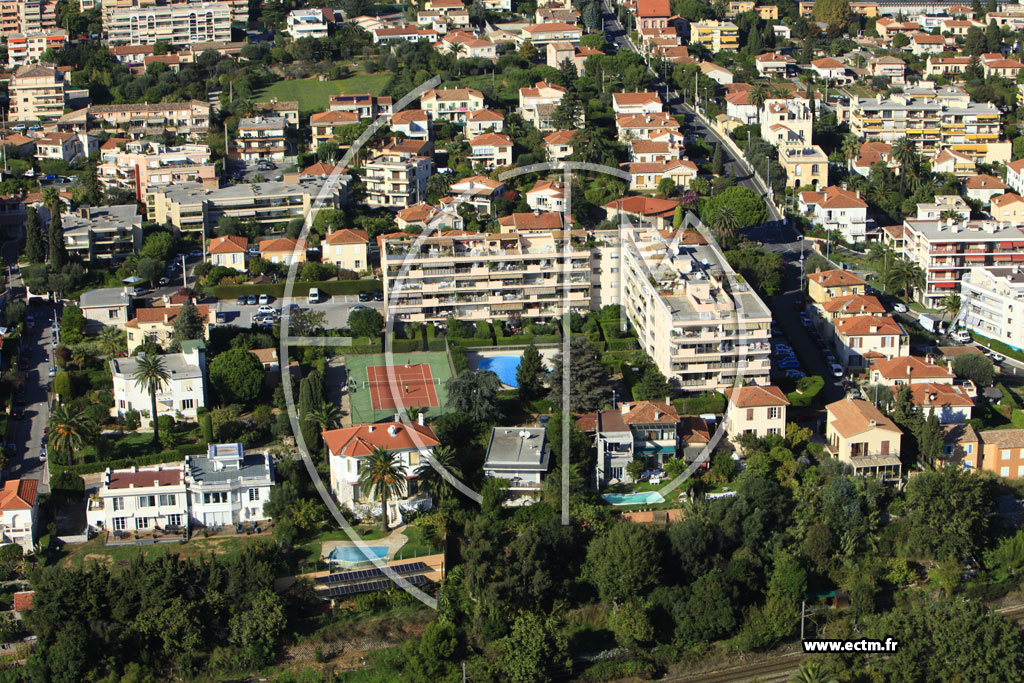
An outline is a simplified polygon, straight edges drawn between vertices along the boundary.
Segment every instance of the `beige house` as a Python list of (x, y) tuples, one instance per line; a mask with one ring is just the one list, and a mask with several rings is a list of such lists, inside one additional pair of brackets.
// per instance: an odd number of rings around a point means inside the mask
[(738, 448), (738, 438), (745, 434), (752, 434), (759, 438), (771, 435), (785, 436), (786, 428), (786, 409), (790, 402), (779, 388), (773, 385), (761, 386), (752, 385), (727, 389), (725, 393), (729, 400), (724, 427), (730, 441)]
[(828, 184), (828, 157), (819, 146), (795, 141), (791, 143), (785, 142), (779, 145), (779, 161), (786, 172), (786, 187), (797, 188), (807, 186), (818, 188), (825, 188)]
[(311, 149), (315, 149), (325, 142), (334, 141), (334, 133), (338, 128), (359, 123), (360, 119), (358, 113), (343, 111), (328, 111), (311, 114), (310, 123), (312, 138), (312, 145)]
[(877, 476), (883, 479), (898, 479), (901, 475), (901, 462), (900, 457), (902, 430), (868, 401), (846, 398), (826, 406), (826, 453), (852, 468), (853, 473)]
[(1001, 222), (1007, 222), (1019, 225), (1024, 224), (1024, 200), (1018, 194), (1012, 193), (1006, 193), (992, 198), (990, 204), (990, 212), (994, 220)]
[[(129, 356), (139, 346), (147, 342), (153, 342), (166, 350), (174, 339), (174, 324), (183, 307), (183, 305), (136, 309), (135, 316), (124, 325), (127, 332), (127, 349)], [(204, 332), (204, 338), (208, 338), (209, 328), (216, 324), (216, 306), (204, 304), (197, 304), (196, 308), (200, 319), (205, 321)]]
[(698, 176), (698, 166), (688, 159), (676, 160), (661, 162), (636, 162), (619, 164), (621, 168), (630, 174), (630, 191), (653, 192), (664, 177), (673, 181), (677, 187), (688, 188), (692, 180)]
[(871, 361), (882, 358), (890, 359), (897, 356), (906, 355), (909, 345), (909, 337), (897, 321), (889, 316), (853, 316), (837, 320), (835, 324), (835, 344), (837, 361), (845, 367), (855, 370), (867, 368)]
[(499, 132), (503, 130), (505, 121), (503, 114), (500, 112), (488, 109), (480, 109), (475, 111), (471, 111), (467, 113), (463, 132), (466, 137), (474, 137), (487, 132)]
[(535, 86), (519, 88), (519, 111), (523, 118), (542, 131), (554, 130), (552, 119), (555, 109), (561, 101), (566, 92), (566, 88), (543, 81), (539, 81)]
[(364, 230), (352, 229), (330, 230), (321, 244), (323, 261), (357, 273), (367, 270), (368, 266), (367, 250), (368, 246), (368, 236)]
[(429, 113), (433, 120), (447, 120), (458, 123), (465, 123), (469, 113), (484, 108), (484, 97), (481, 91), (470, 88), (452, 88), (448, 89), (430, 89), (421, 96), (421, 108)]
[(221, 236), (210, 240), (207, 252), (209, 262), (215, 266), (222, 266), (241, 271), (246, 270), (246, 252), (248, 245), (248, 239), (242, 236)]
[(808, 274), (808, 294), (813, 302), (822, 303), (834, 297), (865, 293), (866, 281), (862, 278), (851, 272), (843, 270), (829, 270)]
[(573, 130), (561, 130), (549, 134), (544, 138), (545, 148), (548, 155), (549, 159), (557, 161), (568, 157), (573, 154), (573, 150), (572, 139), (577, 131)]
[(21, 66), (9, 80), (9, 119), (17, 121), (35, 121), (40, 119), (61, 117), (64, 112), (68, 85), (64, 72), (53, 68), (37, 65)]
[(5, 481), (0, 492), (0, 544), (16, 544), (21, 547), (23, 554), (33, 551), (39, 507), (37, 498), (38, 480), (27, 479), (10, 479)]

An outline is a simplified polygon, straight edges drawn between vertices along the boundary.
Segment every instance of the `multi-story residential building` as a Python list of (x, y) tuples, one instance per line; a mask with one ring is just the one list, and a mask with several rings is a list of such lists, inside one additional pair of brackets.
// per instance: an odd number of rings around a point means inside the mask
[[(583, 247), (584, 234), (569, 236), (562, 230), (562, 217), (559, 213), (524, 214), (514, 232), (503, 224), (501, 233), (437, 234), (421, 240), (415, 251), (411, 251), (415, 235), (394, 234), (382, 236), (381, 259), (386, 304), (399, 320), (440, 322), (452, 316), (465, 320), (502, 319), (517, 315), (533, 317), (561, 315), (566, 308), (583, 312), (590, 308), (591, 272), (591, 253)], [(564, 253), (563, 239), (571, 239), (570, 256)], [(566, 279), (569, 291), (566, 298)]]
[(121, 128), (127, 127), (133, 137), (147, 137), (151, 135), (161, 135), (167, 130), (193, 139), (206, 137), (210, 125), (211, 105), (207, 102), (194, 100), (187, 102), (148, 104), (93, 105), (59, 117), (57, 123), (57, 129), (84, 132), (100, 127)]
[[(134, 316), (124, 324), (127, 335), (127, 346), (129, 354), (144, 343), (151, 342), (168, 349), (174, 340), (174, 324), (182, 309), (182, 305), (169, 305), (167, 306), (136, 309)], [(208, 329), (216, 324), (217, 304), (196, 304), (197, 315), (204, 322), (204, 337), (208, 336)]]
[(1020, 159), (1006, 164), (1006, 175), (1005, 179), (1007, 184), (1018, 194), (1024, 194), (1024, 159)]
[(393, 102), (392, 97), (382, 96), (378, 97), (368, 94), (342, 94), (329, 97), (329, 111), (351, 112), (357, 115), (360, 119), (367, 118), (376, 118), (382, 115), (391, 115)]
[(629, 190), (639, 192), (655, 192), (660, 181), (666, 178), (671, 179), (678, 188), (688, 188), (692, 180), (698, 176), (698, 168), (695, 163), (687, 159), (651, 162), (630, 162), (619, 164), (621, 168), (630, 174)]
[(546, 430), (540, 427), (528, 428), (500, 427), (493, 427), (484, 461), (483, 470), (485, 478), (498, 478), (506, 481), (508, 490), (514, 494), (539, 493), (543, 478), (550, 466), (551, 456), (550, 444), (546, 441)]
[(61, 50), (66, 46), (68, 38), (68, 32), (62, 29), (53, 29), (43, 32), (24, 34), (16, 33), (6, 37), (8, 56), (8, 66), (12, 68), (38, 62), (43, 53), (50, 48), (56, 52)]
[(1012, 480), (1024, 479), (1024, 429), (998, 429), (982, 431), (978, 433), (981, 448), (979, 469), (997, 474), (1002, 477)]
[(136, 45), (163, 42), (173, 45), (187, 45), (191, 43), (212, 41), (227, 42), (231, 41), (232, 7), (229, 2), (185, 2), (161, 5), (153, 4), (144, 6), (115, 8), (104, 14), (103, 23), (108, 42), (112, 44), (122, 43)]
[(669, 399), (662, 401), (647, 401), (623, 402), (617, 408), (576, 416), (577, 423), (581, 430), (593, 435), (597, 454), (596, 468), (594, 473), (596, 488), (602, 488), (613, 483), (633, 481), (626, 471), (628, 463), (636, 459), (643, 460), (646, 470), (652, 471), (661, 469), (666, 461), (679, 455), (682, 442), (680, 431), (681, 418)]
[(125, 142), (122, 146), (114, 145), (101, 150), (97, 174), (98, 179), (105, 187), (132, 190), (140, 201), (144, 201), (152, 188), (174, 184), (198, 182), (216, 182), (216, 173), (208, 145), (193, 143), (175, 146), (168, 146), (159, 141), (145, 139)]
[(96, 138), (83, 133), (49, 132), (36, 140), (36, 151), (34, 155), (36, 159), (50, 159), (70, 163), (80, 156), (85, 157), (98, 150), (98, 142)]
[(328, 36), (329, 23), (327, 15), (328, 10), (317, 8), (308, 8), (306, 9), (298, 9), (290, 11), (287, 17), (287, 32), (295, 41), (304, 38), (324, 38)]
[(538, 130), (546, 131), (555, 130), (552, 120), (556, 108), (560, 103), (566, 92), (565, 88), (539, 80), (533, 87), (524, 87), (519, 89), (519, 112), (524, 119), (532, 123)]
[(210, 444), (206, 457), (186, 456), (183, 468), (189, 508), (189, 521), (193, 524), (209, 527), (259, 521), (269, 519), (263, 508), (275, 483), (272, 457), (266, 453), (246, 454), (241, 443)]
[(32, 121), (63, 116), (68, 86), (65, 78), (65, 73), (58, 69), (37, 65), (20, 66), (9, 81), (9, 99), (10, 119), (16, 121)]
[(467, 202), (479, 213), (491, 215), (494, 206), (493, 202), (507, 192), (507, 186), (500, 181), (482, 176), (472, 176), (463, 179), (450, 186), (448, 198), (442, 200), (443, 204), (448, 199), (457, 206)]
[(876, 476), (884, 480), (900, 478), (902, 464), (900, 459), (902, 432), (899, 427), (868, 401), (847, 398), (830, 404), (826, 408), (826, 453), (852, 469), (853, 474)]
[(226, 235), (210, 239), (207, 251), (207, 261), (213, 265), (230, 268), (240, 271), (245, 271), (248, 252), (248, 239), (243, 236), (230, 236)]
[(330, 263), (344, 269), (359, 273), (368, 269), (368, 236), (364, 230), (354, 229), (341, 229), (339, 230), (329, 230), (321, 245), (322, 253), (321, 257), (323, 262)]
[(677, 379), (683, 389), (689, 391), (719, 390), (731, 387), (738, 378), (760, 385), (768, 384), (771, 312), (749, 286), (739, 282), (726, 290), (725, 275), (715, 267), (704, 264), (720, 262), (711, 247), (701, 244), (688, 248), (666, 239), (649, 220), (635, 220), (619, 228), (620, 240), (614, 235), (605, 238), (606, 249), (620, 253), (617, 274), (613, 263), (601, 264), (601, 276), (608, 269), (611, 282), (602, 282), (601, 287), (620, 292), (617, 302), (637, 331), (639, 343), (666, 377)]
[(260, 257), (273, 263), (289, 265), (293, 263), (304, 263), (306, 259), (306, 241), (288, 237), (277, 237), (273, 238), (260, 240), (258, 249)]
[(56, 28), (57, 4), (54, 0), (19, 0), (18, 4), (20, 9), (19, 28), (20, 33), (38, 33)]
[(866, 369), (873, 360), (906, 355), (909, 347), (909, 336), (899, 323), (891, 317), (885, 316), (865, 315), (867, 316), (853, 316), (837, 319), (834, 324), (835, 334), (833, 339), (838, 362), (844, 367), (854, 370)]
[(931, 163), (933, 173), (948, 173), (963, 179), (976, 174), (977, 170), (976, 164), (973, 158), (968, 155), (948, 149), (942, 149), (936, 154)]
[(499, 112), (487, 109), (478, 109), (478, 110), (467, 112), (463, 132), (464, 136), (473, 137), (488, 132), (501, 132), (504, 128), (504, 116)]
[(812, 129), (813, 119), (808, 99), (795, 97), (793, 98), (776, 98), (767, 100), (763, 103), (761, 118), (761, 136), (765, 139), (771, 141), (776, 145), (777, 131), (779, 126), (797, 135), (804, 144), (810, 144), (812, 137)]
[(465, 123), (469, 114), (475, 111), (484, 109), (484, 97), (480, 91), (470, 88), (451, 88), (447, 89), (431, 89), (425, 92), (420, 98), (421, 108), (427, 112), (433, 120), (446, 120), (456, 123)]
[(363, 490), (359, 484), (359, 476), (368, 455), (376, 448), (383, 448), (401, 460), (406, 472), (405, 489), (395, 500), (389, 496), (388, 519), (398, 517), (396, 507), (403, 501), (415, 497), (418, 492), (418, 476), (416, 470), (421, 466), (430, 466), (428, 461), (439, 441), (430, 427), (415, 423), (407, 425), (400, 422), (381, 422), (373, 424), (365, 424), (322, 432), (328, 452), (330, 472), (330, 490), (340, 505), (354, 510), (359, 504), (372, 504), (371, 492)]
[(405, 109), (393, 115), (391, 121), (391, 130), (395, 133), (402, 133), (406, 139), (425, 140), (431, 140), (433, 135), (431, 115), (424, 109)]
[(97, 331), (103, 327), (112, 325), (123, 327), (133, 315), (133, 296), (134, 288), (130, 290), (127, 286), (119, 288), (104, 288), (86, 291), (79, 296), (78, 304), (86, 321), (87, 331)]
[(800, 212), (813, 217), (814, 221), (828, 231), (839, 231), (843, 239), (852, 242), (862, 242), (874, 235), (876, 225), (868, 220), (868, 204), (860, 198), (859, 192), (852, 192), (836, 186), (828, 186), (822, 192), (806, 191), (799, 193)]
[(852, 316), (883, 316), (887, 313), (884, 305), (876, 296), (853, 294), (844, 296), (837, 296), (822, 302), (813, 302), (812, 307), (814, 314), (812, 318), (817, 328), (826, 340), (831, 341), (834, 336), (834, 329), (838, 320)]
[(854, 99), (850, 109), (850, 124), (852, 132), (863, 139), (892, 143), (905, 136), (914, 142), (919, 152), (930, 155), (942, 147), (947, 147), (981, 161), (1006, 163), (1010, 157), (1009, 142), (1000, 142), (1001, 130), (1001, 113), (994, 104), (972, 102), (966, 92), (951, 86), (909, 88), (903, 93), (884, 97)]
[[(961, 298), (964, 307), (959, 318), (960, 322), (974, 333), (1000, 341), (1015, 348), (1024, 348), (1024, 269), (1019, 265), (1004, 267), (973, 267), (961, 279)], [(1024, 256), (1018, 256), (1019, 260), (1024, 261)]]
[(904, 222), (904, 236), (903, 256), (919, 265), (925, 273), (926, 282), (924, 289), (917, 292), (918, 299), (926, 306), (935, 308), (946, 295), (960, 291), (960, 282), (964, 274), (973, 267), (1005, 267), (1017, 260), (1024, 260), (1024, 232), (1019, 226), (988, 220), (917, 220), (907, 218)]
[(422, 152), (423, 146), (417, 141), (396, 141), (381, 150), (369, 161), (365, 164), (365, 184), (367, 201), (372, 205), (403, 208), (416, 203), (426, 197), (428, 179), (433, 172), (433, 160), (431, 154)]
[(325, 142), (333, 142), (335, 131), (342, 127), (359, 123), (361, 119), (356, 112), (340, 111), (328, 111), (311, 114), (310, 123), (312, 141), (312, 149), (316, 149)]
[(786, 172), (786, 186), (796, 188), (810, 186), (816, 188), (828, 186), (828, 157), (819, 146), (805, 143), (801, 137), (793, 140), (786, 140), (780, 143), (778, 148), (780, 164)]
[(1024, 224), (1024, 198), (1014, 193), (1006, 193), (992, 198), (990, 204), (990, 213), (993, 219), (999, 222), (1008, 222), (1018, 224)]
[(738, 50), (738, 28), (734, 23), (727, 21), (707, 20), (691, 24), (691, 40), (706, 47), (713, 52)]
[(77, 213), (61, 215), (65, 245), (69, 254), (76, 255), (86, 262), (94, 262), (122, 259), (137, 252), (142, 246), (142, 218), (135, 203), (126, 205), (93, 207), (79, 207)]
[(971, 62), (971, 58), (966, 56), (939, 57), (931, 54), (927, 59), (925, 73), (927, 76), (944, 77), (954, 76), (958, 77), (964, 73)]
[(286, 129), (287, 125), (283, 117), (253, 118), (243, 118), (239, 121), (235, 147), (240, 158), (248, 164), (262, 160), (284, 161), (286, 150)]
[(742, 435), (751, 434), (759, 438), (763, 438), (769, 435), (786, 436), (786, 412), (790, 402), (779, 388), (773, 385), (764, 386), (750, 385), (726, 389), (725, 393), (729, 400), (724, 427), (729, 439), (737, 450), (742, 450), (738, 440)]
[[(195, 421), (198, 409), (205, 406), (205, 374), (206, 366), (204, 345), (202, 341), (187, 341), (182, 343), (182, 353), (162, 355), (169, 378), (156, 393), (157, 415), (185, 416)], [(129, 410), (149, 413), (152, 405), (149, 390), (135, 380), (138, 363), (137, 357), (130, 356), (125, 358), (112, 358), (110, 362), (113, 380), (114, 406), (111, 411), (113, 416), (122, 417)], [(141, 340), (150, 341), (148, 331), (141, 323), (134, 331)], [(129, 354), (133, 348), (131, 336), (129, 338)], [(140, 312), (160, 309), (139, 309)], [(155, 416), (149, 415), (150, 423)], [(129, 322), (129, 332), (133, 330)]]
[(530, 190), (526, 191), (525, 195), (529, 208), (539, 211), (562, 211), (565, 206), (565, 185), (560, 181), (538, 180)]
[(95, 498), (90, 498), (87, 509), (87, 523), (90, 528), (112, 533), (116, 537), (129, 533), (150, 533), (158, 529), (175, 532), (187, 529), (189, 521), (187, 493), (184, 468), (179, 464), (146, 468), (134, 468), (112, 471), (107, 469)]
[(936, 220), (943, 219), (943, 214), (951, 215), (947, 212), (955, 214), (965, 221), (969, 219), (971, 211), (970, 207), (960, 195), (935, 195), (932, 203), (921, 203), (917, 205), (917, 212), (916, 219), (921, 220)]
[(513, 143), (511, 138), (501, 133), (487, 133), (468, 140), (471, 150), (469, 159), (472, 164), (479, 165), (488, 170), (492, 170), (499, 167), (511, 166)]
[(370, 30), (374, 44), (390, 44), (402, 42), (416, 43), (421, 40), (426, 40), (432, 44), (438, 41), (438, 31), (431, 27), (424, 28), (411, 24), (405, 24), (400, 26), (381, 26)]
[(637, 20), (635, 25), (639, 29), (643, 29), (664, 28), (668, 27), (672, 14), (668, 0), (637, 0), (635, 7)]
[(37, 531), (38, 509), (38, 480), (28, 479), (10, 479), (5, 481), (0, 492), (0, 544), (16, 544), (21, 547), (23, 554), (32, 552)]
[(906, 64), (902, 59), (892, 56), (882, 56), (870, 60), (867, 67), (871, 76), (879, 76), (889, 78), (891, 83), (895, 85), (903, 85), (905, 82)]
[[(668, 112), (639, 115), (624, 114), (616, 117), (616, 125), (618, 133), (618, 140), (623, 143), (629, 143), (635, 140), (653, 140), (657, 136), (666, 132), (672, 132), (679, 131), (679, 124)], [(553, 105), (551, 110), (553, 114)]]
[(755, 64), (759, 75), (765, 77), (773, 77), (784, 78), (789, 75), (790, 70), (796, 66), (796, 60), (792, 57), (788, 55), (776, 52), (758, 54), (755, 58)]
[(244, 220), (252, 218), (263, 224), (278, 224), (296, 218), (305, 218), (321, 208), (340, 208), (347, 199), (351, 175), (308, 176), (301, 177), (296, 173), (284, 173), (283, 180), (249, 184), (233, 185), (215, 189), (196, 183), (190, 183), (152, 188), (147, 197), (147, 214), (149, 219), (161, 224), (169, 223), (179, 230), (195, 230), (210, 229), (217, 224), (221, 216), (232, 216)]
[(582, 26), (560, 22), (549, 22), (524, 26), (516, 37), (516, 43), (519, 48), (528, 41), (539, 50), (544, 50), (547, 44), (554, 42), (568, 42), (575, 46), (579, 45), (583, 31)]
[(984, 205), (988, 205), (992, 197), (1005, 193), (1010, 187), (1004, 183), (999, 178), (986, 174), (977, 174), (966, 178), (963, 184), (964, 188), (964, 192), (967, 198), (980, 202)]

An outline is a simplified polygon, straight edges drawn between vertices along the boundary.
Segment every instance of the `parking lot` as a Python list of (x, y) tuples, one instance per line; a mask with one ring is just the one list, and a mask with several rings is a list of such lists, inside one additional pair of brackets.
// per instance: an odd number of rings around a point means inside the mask
[[(360, 302), (357, 295), (342, 295), (328, 296), (324, 295), (320, 303), (310, 304), (306, 297), (292, 297), (287, 299), (268, 296), (266, 305), (279, 312), (286, 306), (295, 306), (299, 310), (312, 310), (325, 313), (325, 326), (330, 329), (346, 327), (349, 314), (360, 307), (373, 308), (383, 313), (384, 303), (375, 301)], [(218, 311), (224, 324), (229, 324), (241, 327), (250, 327), (253, 323), (253, 315), (259, 312), (260, 305), (257, 298), (256, 303), (250, 304), (247, 296), (245, 304), (241, 304), (237, 300), (221, 300), (218, 304)]]

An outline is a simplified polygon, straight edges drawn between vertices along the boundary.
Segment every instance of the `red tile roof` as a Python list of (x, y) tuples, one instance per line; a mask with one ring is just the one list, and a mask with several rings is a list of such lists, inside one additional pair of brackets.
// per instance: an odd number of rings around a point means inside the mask
[(125, 489), (131, 486), (139, 488), (158, 486), (175, 486), (183, 484), (183, 469), (162, 469), (155, 470), (140, 470), (133, 472), (128, 470), (111, 472), (108, 485), (108, 489)]
[(866, 281), (855, 274), (849, 271), (834, 269), (809, 274), (807, 277), (823, 287), (830, 287), (860, 285), (866, 285)]
[(828, 413), (835, 417), (829, 423), (844, 437), (850, 437), (875, 428), (902, 434), (900, 428), (868, 401), (852, 399), (842, 399), (826, 406)]
[(261, 254), (270, 253), (288, 253), (299, 252), (304, 253), (306, 244), (305, 240), (299, 240), (294, 238), (282, 237), (277, 238), (261, 240), (259, 244), (259, 250)]
[(791, 404), (780, 389), (774, 385), (762, 386), (752, 385), (727, 389), (725, 392), (730, 401), (739, 408), (774, 406), (787, 406)]
[(671, 17), (671, 12), (669, 0), (637, 0), (637, 8), (636, 12), (638, 17)]
[[(322, 435), (329, 450), (332, 455), (343, 455), (349, 457), (363, 457), (369, 455), (375, 447), (382, 447), (391, 450), (410, 450), (426, 447), (438, 446), (439, 442), (430, 427), (414, 424), (407, 425), (397, 422), (385, 422), (370, 425), (366, 424), (346, 428), (324, 431)], [(393, 426), (395, 434), (388, 432)]]
[(872, 369), (879, 372), (886, 379), (905, 379), (909, 377), (911, 381), (921, 378), (953, 378), (954, 374), (949, 367), (935, 364), (920, 358), (911, 356), (900, 356), (890, 359), (879, 359), (873, 363)]
[(368, 242), (368, 236), (366, 231), (357, 229), (342, 229), (331, 232), (324, 240), (326, 244), (362, 244)]
[(836, 330), (846, 336), (899, 335), (906, 334), (897, 321), (887, 316), (853, 316), (848, 318), (841, 318), (836, 323)]
[(970, 190), (974, 189), (987, 190), (1004, 190), (1010, 188), (1001, 180), (993, 176), (985, 174), (979, 174), (966, 179), (964, 184), (966, 189)]
[(678, 201), (639, 196), (628, 196), (608, 203), (603, 206), (608, 209), (617, 209), (623, 212), (640, 215), (659, 215), (674, 211), (679, 204)]
[(34, 605), (34, 591), (18, 591), (13, 594), (13, 611), (21, 613), (31, 610)]
[(836, 313), (840, 312), (849, 315), (864, 315), (885, 312), (885, 306), (873, 295), (853, 294), (835, 297), (824, 302), (822, 306), (825, 311)]
[(209, 244), (208, 253), (212, 254), (219, 253), (244, 253), (248, 245), (248, 241), (246, 237), (242, 236), (222, 236), (211, 239)]
[(13, 479), (5, 482), (0, 493), (0, 510), (7, 510), (30, 509), (35, 506), (39, 480), (29, 479)]

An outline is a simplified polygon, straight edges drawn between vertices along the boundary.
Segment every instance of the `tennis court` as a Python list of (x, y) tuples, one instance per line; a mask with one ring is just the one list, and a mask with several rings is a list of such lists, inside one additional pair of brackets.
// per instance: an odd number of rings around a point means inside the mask
[(447, 397), (445, 383), (452, 375), (446, 352), (417, 352), (413, 353), (395, 353), (390, 358), (382, 354), (345, 356), (348, 373), (348, 390), (354, 423), (371, 422), (392, 418), (396, 412), (402, 412), (411, 407), (420, 408), (427, 416), (436, 416), (442, 413)]

